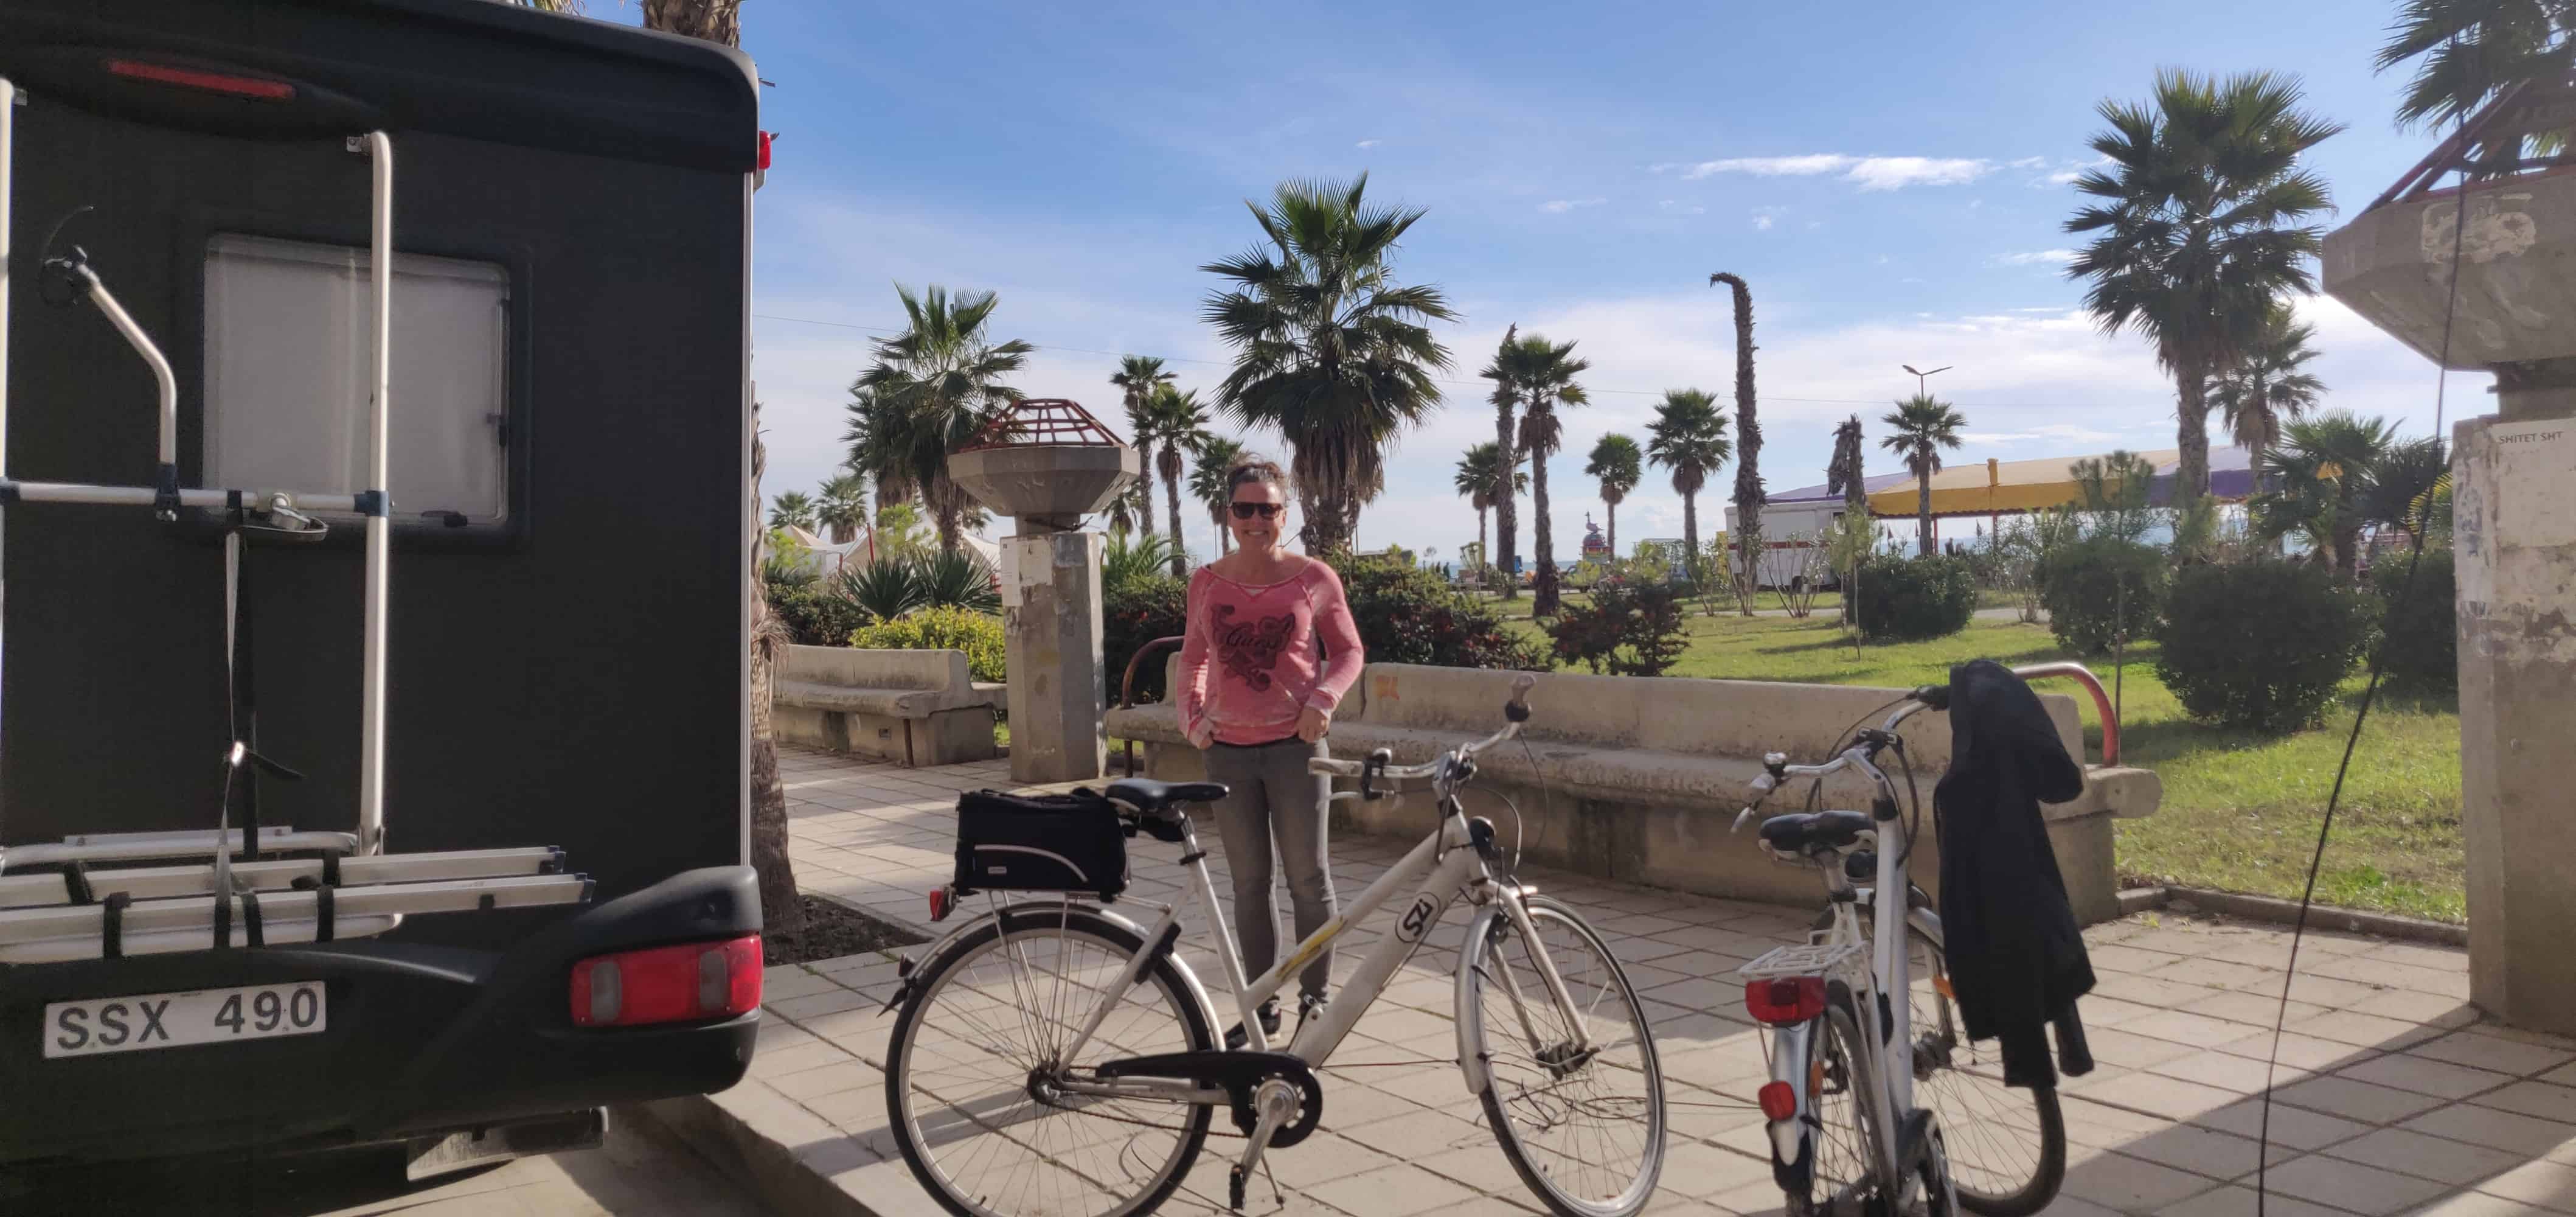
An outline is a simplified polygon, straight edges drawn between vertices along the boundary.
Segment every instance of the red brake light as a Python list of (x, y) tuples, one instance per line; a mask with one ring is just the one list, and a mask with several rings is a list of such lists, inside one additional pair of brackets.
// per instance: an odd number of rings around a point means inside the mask
[(1761, 1087), (1757, 1093), (1759, 1105), (1768, 1120), (1779, 1121), (1790, 1119), (1796, 1112), (1796, 1093), (1789, 1083), (1782, 1081), (1772, 1081)]
[(762, 130), (758, 135), (756, 169), (765, 173), (772, 165), (772, 143), (775, 134)]
[(110, 74), (133, 79), (264, 101), (285, 101), (294, 99), (296, 91), (293, 85), (270, 79), (224, 74), (131, 60), (113, 59), (104, 64)]
[(570, 977), (570, 1007), (573, 1024), (585, 1027), (630, 1026), (736, 1017), (756, 1009), (761, 1002), (763, 954), (758, 934), (728, 940), (678, 945), (592, 957), (575, 964)]
[(1752, 980), (1746, 984), (1746, 1010), (1757, 1022), (1777, 1026), (1798, 1024), (1821, 1016), (1825, 1009), (1826, 984), (1822, 977), (1808, 977)]
[(931, 920), (935, 923), (943, 921), (949, 912), (950, 902), (950, 894), (947, 888), (943, 886), (928, 893), (928, 903)]

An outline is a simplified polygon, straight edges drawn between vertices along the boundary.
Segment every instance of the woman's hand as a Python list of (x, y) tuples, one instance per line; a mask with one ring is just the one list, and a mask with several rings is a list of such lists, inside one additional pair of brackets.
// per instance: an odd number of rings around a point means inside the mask
[(1308, 706), (1301, 711), (1296, 730), (1297, 737), (1304, 742), (1313, 743), (1325, 737), (1329, 730), (1329, 714)]

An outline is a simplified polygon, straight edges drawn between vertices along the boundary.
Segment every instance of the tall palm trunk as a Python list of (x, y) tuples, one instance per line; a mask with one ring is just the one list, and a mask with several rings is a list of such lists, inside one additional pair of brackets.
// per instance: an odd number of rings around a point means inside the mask
[(1548, 488), (1546, 455), (1532, 447), (1532, 490), (1534, 509), (1533, 545), (1536, 570), (1533, 617), (1555, 615), (1560, 605), (1553, 556), (1551, 507)]
[(1695, 580), (1700, 550), (1699, 533), (1696, 511), (1696, 491), (1684, 492), (1685, 516), (1684, 520), (1685, 544), (1685, 574)]
[(1480, 565), (1488, 563), (1491, 553), (1487, 547), (1487, 509), (1478, 508), (1479, 535), (1477, 551)]
[(1934, 552), (1934, 541), (1931, 508), (1931, 472), (1926, 454), (1917, 455), (1918, 499), (1918, 533), (1919, 555), (1929, 556)]
[(2207, 376), (2199, 361), (2191, 359), (2178, 363), (2175, 373), (2177, 385), (2178, 457), (2176, 476), (2170, 505), (2177, 507), (2197, 501), (2208, 492), (2209, 464)]
[(1167, 467), (1162, 472), (1167, 495), (1169, 529), (1172, 546), (1170, 564), (1171, 572), (1175, 578), (1186, 578), (1188, 574), (1184, 549), (1178, 467)]
[(1514, 484), (1518, 463), (1518, 451), (1513, 402), (1506, 401), (1497, 405), (1497, 444), (1503, 460), (1502, 474), (1494, 490), (1495, 536), (1494, 564), (1502, 576), (1504, 598), (1517, 598), (1517, 586), (1511, 572), (1516, 558), (1517, 506)]
[(1619, 500), (1605, 500), (1606, 515), (1605, 544), (1610, 559), (1614, 561), (1619, 557), (1619, 551), (1616, 544), (1616, 508)]
[(856, 525), (848, 520), (835, 522), (831, 529), (831, 540), (834, 545), (847, 544), (856, 537)]
[(1740, 277), (1724, 271), (1711, 275), (1711, 284), (1726, 283), (1731, 290), (1737, 343), (1736, 396), (1738, 438), (1734, 449), (1738, 465), (1733, 502), (1737, 510), (1735, 535), (1744, 562), (1740, 574), (1731, 570), (1728, 577), (1738, 579), (1743, 593), (1738, 598), (1741, 614), (1753, 616), (1753, 593), (1758, 591), (1758, 557), (1764, 550), (1760, 513), (1765, 498), (1758, 466), (1762, 439), (1757, 417), (1754, 364), (1753, 308), (1747, 283)]
[[(752, 567), (753, 607), (749, 657), (751, 716), (751, 808), (752, 862), (757, 871), (765, 926), (772, 935), (791, 937), (804, 930), (804, 918), (789, 855), (786, 805), (778, 768), (771, 709), (776, 645), (772, 640), (781, 627), (770, 610), (759, 574), (766, 534), (757, 516), (758, 482), (765, 463), (765, 447), (757, 438), (757, 405), (755, 401), (751, 539), (748, 556)], [(647, 29), (702, 39), (727, 46), (739, 46), (739, 0), (642, 0), (643, 25)]]

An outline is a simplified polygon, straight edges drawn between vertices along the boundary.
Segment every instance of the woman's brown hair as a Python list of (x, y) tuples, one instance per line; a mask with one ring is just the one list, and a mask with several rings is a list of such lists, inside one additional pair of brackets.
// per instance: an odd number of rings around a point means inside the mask
[(1290, 483), (1287, 473), (1275, 462), (1259, 457), (1247, 457), (1236, 464), (1228, 471), (1225, 482), (1227, 499), (1231, 502), (1235, 490), (1243, 485), (1253, 483), (1266, 483), (1278, 488), (1284, 500), (1290, 493)]

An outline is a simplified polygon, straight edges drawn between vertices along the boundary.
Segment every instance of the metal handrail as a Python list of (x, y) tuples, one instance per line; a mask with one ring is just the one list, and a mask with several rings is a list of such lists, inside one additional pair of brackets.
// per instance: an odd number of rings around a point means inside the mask
[(2101, 682), (2091, 671), (2079, 662), (2062, 661), (2013, 668), (2012, 672), (2026, 681), (2051, 677), (2070, 677), (2084, 685), (2096, 706), (2102, 729), (2103, 766), (2117, 766), (2120, 761), (2120, 734), (2117, 713)]
[[(1118, 709), (1134, 707), (1134, 685), (1139, 668), (1148, 657), (1183, 644), (1185, 637), (1176, 635), (1153, 639), (1140, 646), (1123, 672)], [(1131, 777), (1136, 775), (1134, 740), (1128, 739), (1123, 742), (1123, 760), (1124, 772)]]

